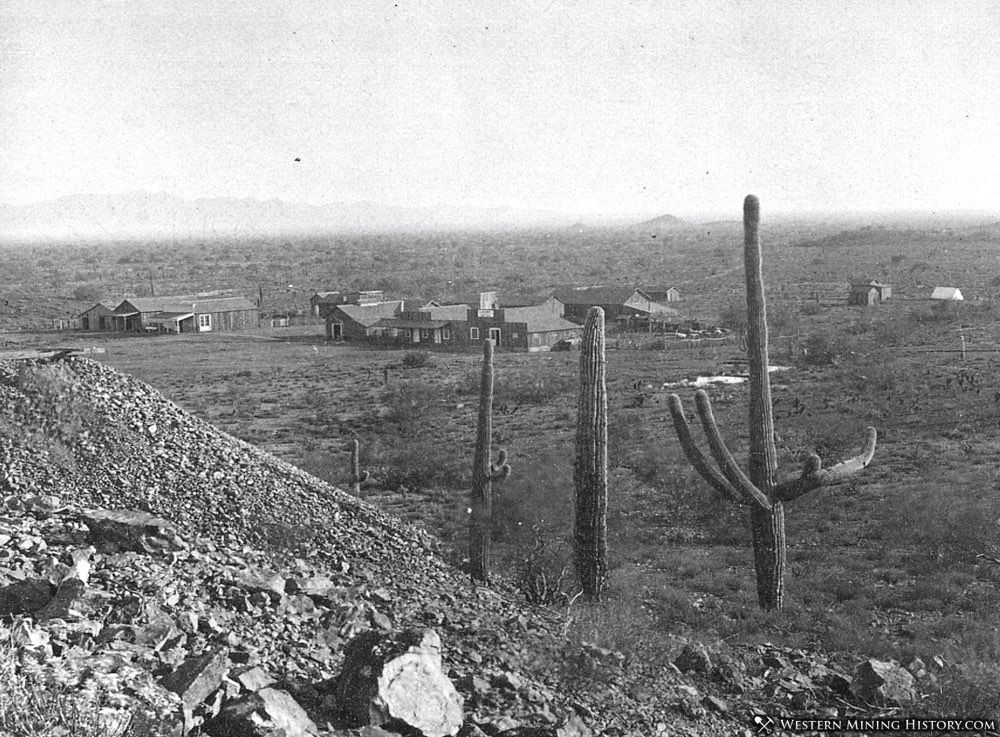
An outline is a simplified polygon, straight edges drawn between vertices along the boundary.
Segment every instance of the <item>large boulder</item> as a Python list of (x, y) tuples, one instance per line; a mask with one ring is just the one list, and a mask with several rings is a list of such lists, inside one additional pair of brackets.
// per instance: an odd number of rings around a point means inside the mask
[(0, 587), (0, 617), (25, 614), (36, 611), (47, 605), (52, 599), (57, 588), (46, 580), (30, 578)]
[(335, 683), (333, 696), (334, 704), (352, 727), (379, 726), (400, 722), (428, 737), (450, 737), (458, 732), (464, 721), (462, 698), (443, 671), (441, 640), (436, 631), (413, 629), (397, 633), (370, 631), (359, 633), (347, 646), (342, 670)]
[(869, 703), (887, 706), (901, 706), (915, 701), (917, 697), (915, 680), (912, 674), (895, 661), (882, 661), (870, 659), (863, 662), (856, 668), (851, 686), (852, 693), (857, 697)]
[(205, 700), (219, 688), (231, 665), (228, 655), (222, 650), (211, 650), (201, 655), (187, 659), (175, 670), (166, 675), (160, 682), (161, 686), (179, 695), (185, 711), (191, 711)]
[(217, 715), (202, 726), (203, 732), (214, 737), (267, 737), (276, 733), (289, 737), (307, 737), (318, 734), (317, 726), (291, 695), (280, 689), (264, 688), (238, 700), (227, 703)]
[(46, 621), (52, 619), (80, 619), (90, 613), (90, 608), (86, 602), (86, 586), (89, 580), (91, 566), (89, 560), (83, 558), (77, 560), (74, 565), (64, 576), (59, 584), (54, 596), (44, 607), (37, 611), (35, 616), (38, 621)]
[(82, 513), (81, 517), (89, 529), (88, 541), (97, 546), (113, 546), (120, 550), (150, 553), (184, 549), (186, 545), (171, 522), (145, 512), (130, 510), (90, 510)]

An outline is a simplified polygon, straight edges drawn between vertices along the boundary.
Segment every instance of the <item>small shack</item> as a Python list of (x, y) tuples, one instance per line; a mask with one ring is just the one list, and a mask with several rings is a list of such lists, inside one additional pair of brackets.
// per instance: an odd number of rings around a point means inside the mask
[(874, 280), (862, 282), (855, 282), (851, 284), (847, 301), (847, 304), (852, 305), (871, 306), (888, 300), (891, 296), (891, 285)]
[(78, 315), (79, 321), (79, 329), (85, 331), (108, 331), (112, 330), (112, 317), (117, 303), (102, 300)]
[(934, 300), (949, 301), (963, 301), (964, 299), (960, 289), (952, 287), (945, 287), (939, 286), (934, 288), (932, 293), (930, 299)]

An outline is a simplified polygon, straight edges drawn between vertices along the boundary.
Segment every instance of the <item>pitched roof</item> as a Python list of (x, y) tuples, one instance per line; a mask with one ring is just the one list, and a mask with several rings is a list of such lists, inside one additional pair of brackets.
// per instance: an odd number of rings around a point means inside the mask
[(639, 290), (633, 287), (594, 286), (556, 291), (553, 295), (566, 305), (621, 305), (626, 302)]
[(313, 294), (310, 299), (319, 302), (324, 302), (327, 298), (332, 297), (339, 298), (343, 296), (342, 292), (338, 291), (318, 291)]
[(383, 318), (394, 317), (402, 308), (403, 304), (401, 300), (388, 301), (362, 305), (347, 304), (335, 306), (335, 311), (339, 310), (351, 319), (365, 328), (373, 326)]
[(256, 306), (249, 300), (244, 297), (237, 297), (205, 298), (193, 296), (168, 296), (166, 297), (134, 297), (123, 300), (114, 311), (118, 314), (131, 314), (131, 310), (122, 306), (127, 303), (140, 313), (160, 312), (199, 313), (255, 310)]
[(103, 307), (110, 311), (114, 311), (118, 304), (115, 302), (107, 300), (102, 300), (87, 308), (87, 309), (77, 315), (79, 317), (99, 307)]
[(508, 323), (526, 323), (528, 333), (546, 332), (568, 330), (582, 330), (581, 326), (555, 315), (548, 309), (542, 306), (531, 306), (527, 307), (521, 307), (503, 308), (504, 321)]
[(964, 300), (963, 296), (958, 288), (948, 287), (939, 287), (934, 288), (930, 299), (951, 300)]

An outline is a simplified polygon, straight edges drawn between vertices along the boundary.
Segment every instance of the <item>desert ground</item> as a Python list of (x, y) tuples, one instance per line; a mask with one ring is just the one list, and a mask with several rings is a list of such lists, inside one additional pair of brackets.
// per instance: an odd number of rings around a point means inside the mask
[[(684, 460), (665, 402), (676, 391), (693, 410), (693, 389), (682, 384), (699, 376), (738, 375), (747, 367), (738, 340), (690, 341), (612, 332), (608, 335), (611, 575), (608, 602), (581, 609), (571, 622), (573, 637), (655, 662), (667, 657), (669, 637), (681, 631), (707, 640), (818, 648), (846, 661), (863, 657), (940, 659), (950, 667), (925, 704), (938, 713), (1000, 714), (996, 683), (1000, 649), (1000, 490), (997, 477), (1000, 346), (999, 225), (963, 222), (855, 227), (832, 223), (786, 223), (762, 227), (771, 328), (775, 418), (782, 478), (798, 474), (804, 455), (817, 451), (828, 465), (857, 452), (868, 424), (880, 432), (874, 463), (847, 483), (811, 493), (787, 508), (789, 573), (786, 609), (781, 614), (758, 612), (746, 512), (717, 497)], [(463, 559), (480, 356), (433, 351), (423, 366), (406, 367), (405, 352), (325, 342), (321, 323), (206, 335), (121, 337), (39, 332), (39, 321), (84, 308), (81, 291), (146, 294), (151, 273), (159, 293), (219, 289), (254, 295), (260, 285), (272, 310), (302, 307), (317, 288), (382, 288), (394, 296), (448, 296), (481, 288), (540, 295), (556, 284), (616, 283), (673, 285), (682, 291), (680, 310), (712, 324), (737, 321), (743, 293), (741, 237), (736, 222), (657, 233), (520, 233), (178, 245), (118, 244), (4, 248), (4, 346), (83, 345), (105, 349), (98, 360), (137, 377), (202, 419), (346, 489), (348, 440), (358, 438), (372, 480), (361, 489), (362, 498), (437, 535), (457, 566)], [(513, 473), (500, 489), (495, 525), (503, 574), (539, 603), (564, 608), (572, 593), (569, 546), (578, 353), (500, 354), (496, 358), (495, 445), (508, 449)], [(708, 387), (726, 441), (739, 460), (746, 458), (746, 386), (717, 384)], [(869, 308), (844, 304), (849, 281), (877, 277), (893, 284), (891, 302)], [(965, 303), (936, 305), (926, 298), (936, 285), (959, 286)]]

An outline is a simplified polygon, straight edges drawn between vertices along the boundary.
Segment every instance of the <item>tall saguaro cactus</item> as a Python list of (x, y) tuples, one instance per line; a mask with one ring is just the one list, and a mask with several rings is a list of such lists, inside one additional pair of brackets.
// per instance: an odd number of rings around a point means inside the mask
[(512, 470), (507, 461), (507, 451), (500, 449), (496, 463), (492, 463), (492, 413), (494, 382), (493, 355), (493, 340), (485, 340), (481, 381), (476, 443), (473, 460), (469, 551), (470, 571), (473, 580), (488, 581), (490, 571), (492, 540), (492, 506), (493, 500), (492, 481), (508, 478)]
[(576, 568), (584, 595), (593, 600), (600, 600), (607, 571), (607, 522), (608, 489), (607, 474), (607, 405), (604, 312), (599, 306), (589, 310), (585, 324), (580, 359), (580, 387), (574, 472), (575, 498), (574, 541)]
[(744, 201), (744, 250), (747, 293), (746, 298), (748, 319), (746, 337), (749, 372), (749, 445), (748, 474), (743, 472), (726, 446), (719, 431), (707, 393), (701, 389), (696, 394), (696, 407), (715, 466), (704, 454), (693, 440), (680, 398), (675, 393), (669, 396), (669, 406), (678, 438), (690, 463), (711, 486), (732, 502), (749, 506), (759, 604), (764, 611), (782, 608), (786, 547), (783, 505), (819, 487), (838, 483), (865, 468), (873, 459), (877, 438), (876, 429), (868, 426), (863, 451), (856, 456), (824, 470), (819, 455), (811, 454), (798, 477), (779, 483), (777, 479), (777, 459), (768, 366), (768, 337), (759, 234), (759, 201), (751, 194)]
[(360, 493), (361, 485), (369, 479), (369, 471), (360, 471), (360, 444), (358, 439), (352, 439), (350, 446), (350, 451), (351, 455), (350, 462), (350, 481), (354, 495), (359, 497)]

